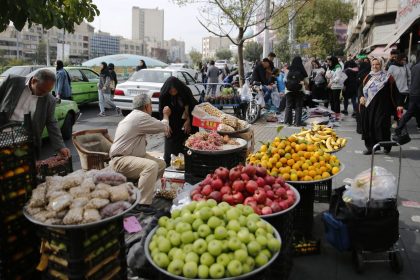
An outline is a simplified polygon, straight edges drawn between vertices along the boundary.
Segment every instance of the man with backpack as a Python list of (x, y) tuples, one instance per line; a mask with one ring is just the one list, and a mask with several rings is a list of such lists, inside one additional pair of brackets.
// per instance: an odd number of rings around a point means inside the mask
[(57, 98), (65, 100), (72, 100), (71, 84), (71, 80), (69, 75), (67, 71), (64, 68), (64, 66), (63, 61), (57, 59), (56, 64), (56, 81), (54, 91)]
[(304, 100), (304, 85), (307, 86), (308, 84), (308, 76), (306, 71), (303, 65), (301, 57), (297, 56), (292, 60), (292, 62), (285, 80), (286, 90), (286, 99), (285, 120), (285, 124), (292, 125), (293, 117), (292, 110), (295, 109), (295, 118), (293, 122), (295, 126), (303, 126), (305, 122), (302, 122), (302, 112)]

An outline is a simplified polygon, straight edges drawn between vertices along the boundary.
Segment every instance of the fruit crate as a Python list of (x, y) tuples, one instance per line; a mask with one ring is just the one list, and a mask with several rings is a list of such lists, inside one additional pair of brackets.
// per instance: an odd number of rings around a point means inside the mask
[(53, 176), (55, 175), (64, 176), (68, 174), (73, 172), (72, 160), (72, 156), (66, 159), (64, 159), (59, 156), (54, 156), (45, 160), (39, 161), (36, 163), (37, 173), (37, 179), (38, 183), (46, 182), (45, 181), (47, 176)]
[(90, 227), (70, 229), (56, 229), (45, 227), (40, 228), (38, 233), (42, 240), (42, 251), (48, 258), (48, 265), (44, 268), (43, 275), (43, 279), (60, 279), (64, 275), (71, 279), (87, 279), (91, 280), (102, 279), (124, 279), (127, 273), (123, 224), (122, 219), (116, 220)]
[(205, 178), (207, 174), (212, 173), (216, 169), (221, 166), (225, 167), (229, 169), (234, 167), (241, 163), (245, 163), (247, 150), (246, 148), (241, 150), (230, 153), (222, 154), (210, 154), (212, 153), (206, 154), (196, 153), (188, 149), (186, 149), (184, 153), (185, 157), (185, 177), (190, 176), (201, 178)]

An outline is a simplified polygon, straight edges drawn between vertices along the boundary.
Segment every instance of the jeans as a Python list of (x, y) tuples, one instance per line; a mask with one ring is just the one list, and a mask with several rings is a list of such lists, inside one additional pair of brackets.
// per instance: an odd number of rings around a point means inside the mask
[(292, 123), (293, 116), (292, 111), (293, 107), (295, 110), (295, 118), (294, 123), (297, 127), (298, 126), (302, 124), (301, 118), (302, 116), (302, 111), (304, 99), (304, 94), (301, 92), (288, 92), (286, 95), (286, 99), (285, 120), (285, 124), (287, 124), (291, 125)]
[(111, 101), (111, 94), (109, 93), (102, 93), (102, 91), (100, 90), (98, 90), (98, 95), (99, 103), (100, 113), (105, 113), (105, 106), (107, 105), (111, 107), (111, 108), (115, 110), (116, 109), (116, 105)]
[(331, 110), (335, 113), (340, 113), (340, 97), (341, 89), (333, 89), (329, 91), (329, 99), (331, 106)]
[(264, 100), (266, 104), (269, 104), (269, 102), (271, 99), (271, 97), (272, 89), (270, 89), (265, 85), (263, 85), (262, 88), (264, 95)]
[[(405, 126), (410, 119), (414, 116), (418, 116), (417, 115), (420, 110), (420, 96), (410, 96), (410, 99), (408, 109), (401, 119), (395, 131), (397, 134), (401, 133), (401, 131)], [(417, 125), (419, 125), (418, 122)]]

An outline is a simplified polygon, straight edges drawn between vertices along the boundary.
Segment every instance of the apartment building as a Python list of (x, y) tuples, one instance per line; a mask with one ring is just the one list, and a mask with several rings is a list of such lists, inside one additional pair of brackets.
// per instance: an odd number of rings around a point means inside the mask
[(186, 61), (185, 52), (185, 43), (184, 41), (180, 41), (173, 39), (169, 39), (171, 40), (165, 40), (165, 44), (164, 47), (167, 51), (167, 57), (169, 62), (182, 62)]
[(347, 53), (353, 54), (357, 54), (361, 52), (365, 52), (375, 56), (386, 56), (390, 50), (385, 50), (385, 47), (388, 43), (393, 30), (395, 29), (395, 22), (400, 1), (390, 0), (384, 0), (380, 1), (372, 0), (352, 0), (352, 5), (354, 8), (355, 13), (353, 18), (349, 22), (347, 35), (346, 48)]
[(231, 44), (231, 41), (227, 38), (208, 36), (210, 37), (204, 37), (202, 40), (202, 51), (203, 59), (215, 58), (215, 55), (218, 50), (223, 49), (229, 49)]
[(120, 38), (120, 44), (119, 53), (123, 54), (146, 55), (147, 49), (146, 45), (143, 41), (139, 40), (133, 40), (121, 37)]
[(148, 51), (150, 54), (152, 48), (164, 48), (164, 10), (157, 9), (147, 9), (136, 7), (132, 7), (132, 39), (137, 40), (144, 41), (147, 45)]

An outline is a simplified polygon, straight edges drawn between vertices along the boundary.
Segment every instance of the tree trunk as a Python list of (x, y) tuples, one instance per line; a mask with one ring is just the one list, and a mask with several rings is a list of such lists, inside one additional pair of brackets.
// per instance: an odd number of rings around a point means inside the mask
[(239, 78), (240, 87), (242, 87), (244, 83), (245, 79), (244, 67), (243, 50), (243, 42), (242, 39), (238, 45), (238, 71), (240, 79)]

